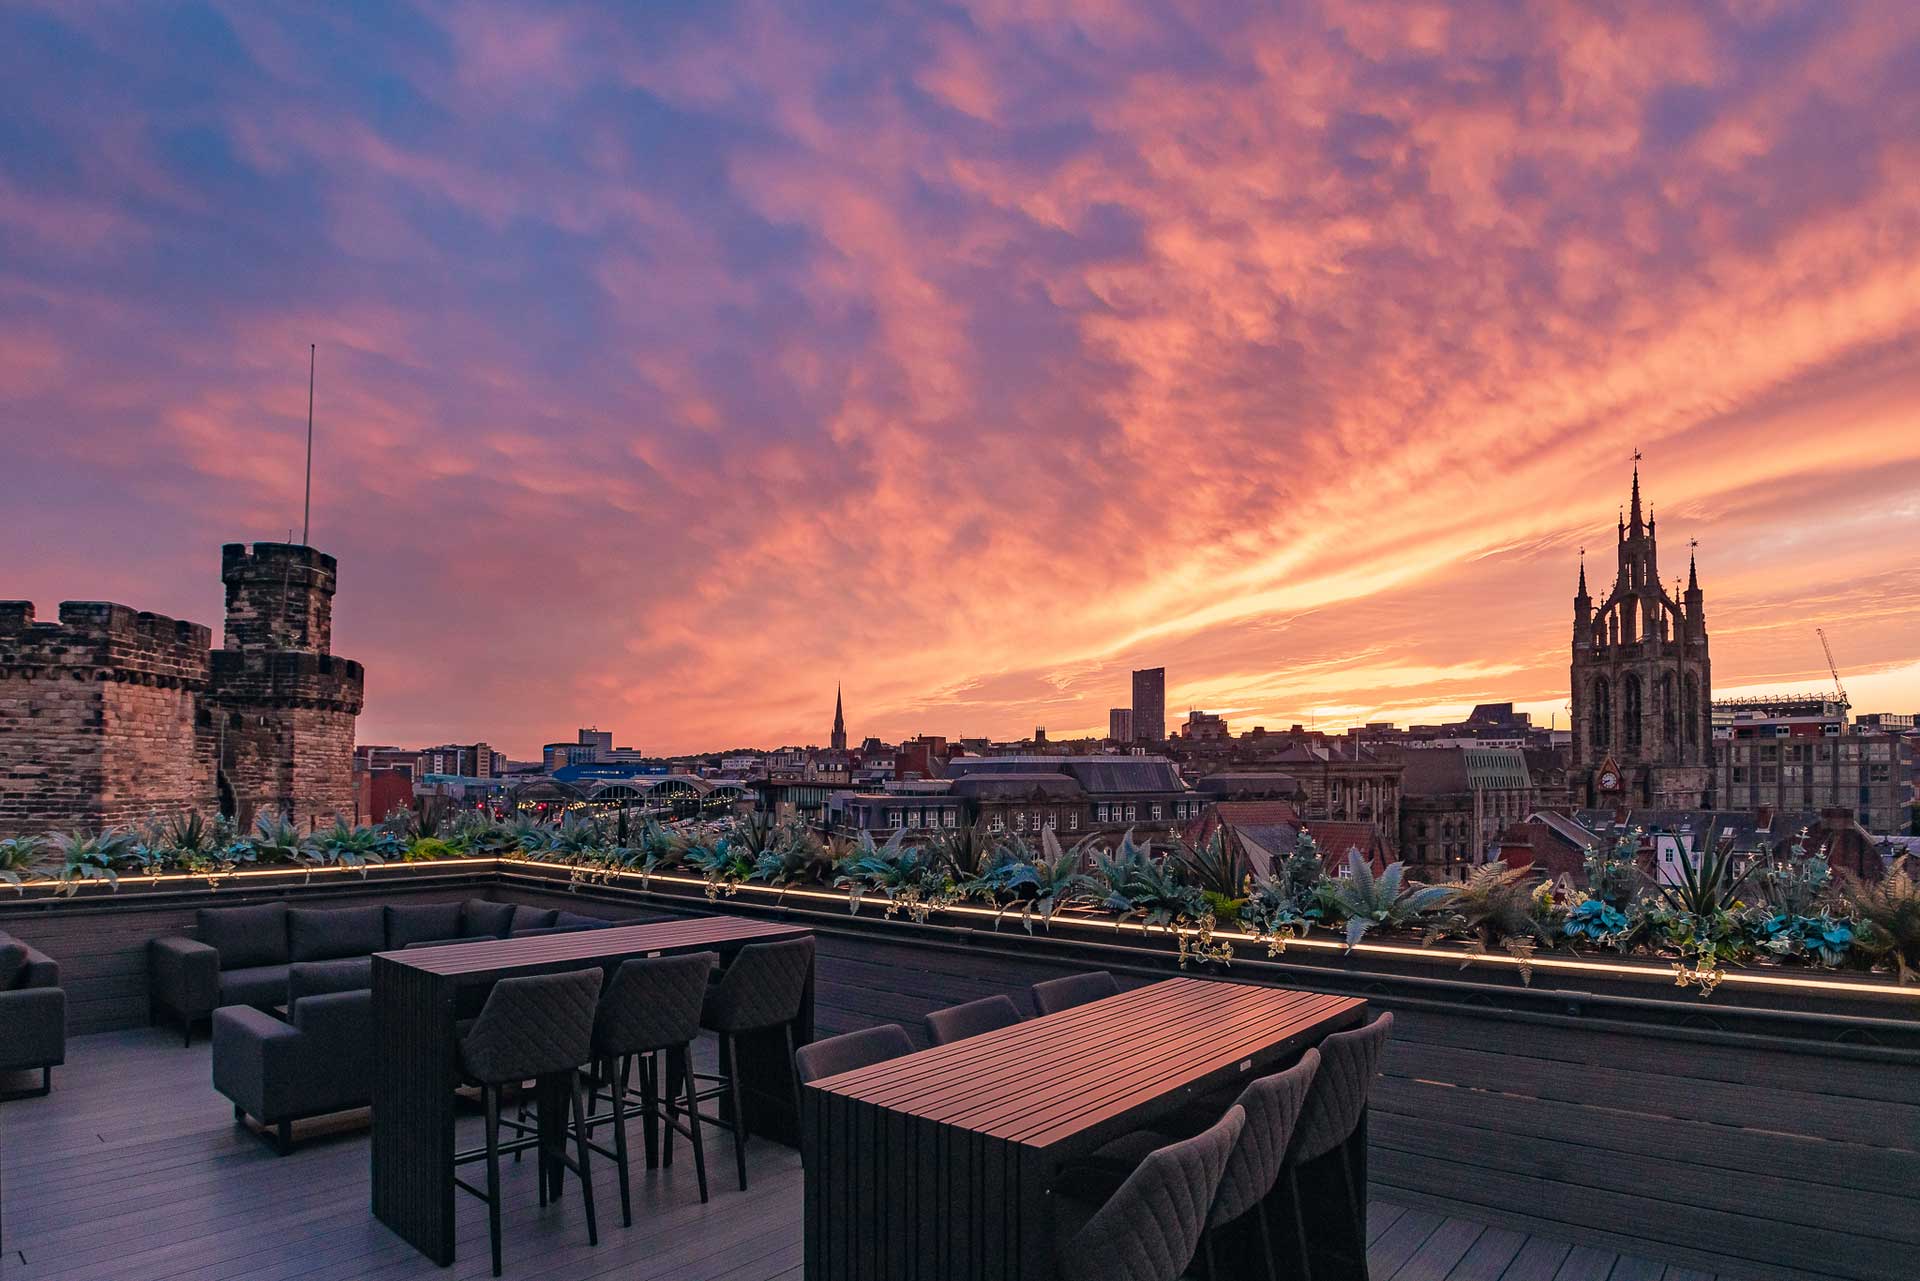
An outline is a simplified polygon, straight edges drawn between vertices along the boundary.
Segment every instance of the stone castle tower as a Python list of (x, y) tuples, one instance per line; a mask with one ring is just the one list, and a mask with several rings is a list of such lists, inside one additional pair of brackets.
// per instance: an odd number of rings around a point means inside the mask
[(1618, 526), (1618, 567), (1614, 584), (1596, 608), (1588, 592), (1583, 556), (1574, 604), (1571, 674), (1573, 764), (1567, 784), (1576, 804), (1691, 809), (1705, 806), (1710, 789), (1712, 756), (1709, 653), (1703, 598), (1691, 554), (1688, 585), (1677, 599), (1661, 585), (1657, 561), (1656, 526), (1650, 513), (1644, 521), (1636, 455), (1629, 516), (1623, 513)]
[(286, 811), (302, 829), (353, 812), (351, 769), (354, 720), (363, 702), (363, 668), (330, 654), (331, 601), (335, 589), (336, 561), (310, 548), (265, 542), (223, 548), (223, 576), (227, 591), (226, 647), (213, 650), (209, 628), (107, 602), (63, 602), (57, 622), (38, 622), (31, 601), (0, 601), (0, 836), (119, 826), (192, 812), (228, 814), (247, 825), (262, 807)]
[(364, 673), (361, 665), (331, 655), (331, 613), (337, 578), (336, 558), (303, 545), (265, 543), (224, 545), (221, 574), (226, 590), (225, 648), (212, 652), (209, 697), (217, 750), (220, 809), (248, 825), (261, 810), (278, 810), (302, 828), (353, 812), (352, 761), (355, 719), (363, 704)]

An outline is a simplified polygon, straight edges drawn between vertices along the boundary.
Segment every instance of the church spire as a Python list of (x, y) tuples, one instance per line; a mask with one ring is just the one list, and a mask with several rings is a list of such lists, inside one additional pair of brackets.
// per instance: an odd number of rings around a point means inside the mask
[(846, 750), (846, 736), (841, 689), (840, 685), (836, 682), (836, 705), (831, 740), (831, 746), (833, 750)]
[(1697, 544), (1690, 542), (1688, 589), (1691, 593), (1700, 591), (1697, 577), (1697, 571), (1694, 548)]
[(1633, 454), (1633, 470), (1631, 504), (1631, 527), (1635, 534), (1639, 533), (1642, 527), (1642, 503), (1638, 470), (1638, 463), (1641, 459), (1641, 452), (1636, 449)]

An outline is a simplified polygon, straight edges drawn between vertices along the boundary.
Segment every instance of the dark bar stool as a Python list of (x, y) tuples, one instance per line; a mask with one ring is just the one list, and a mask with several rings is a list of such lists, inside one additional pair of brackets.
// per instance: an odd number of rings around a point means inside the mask
[(798, 1081), (805, 1084), (913, 1053), (913, 1045), (906, 1031), (899, 1024), (886, 1024), (825, 1039), (800, 1048), (794, 1053)]
[[(627, 960), (618, 967), (600, 996), (592, 1033), (592, 1056), (611, 1107), (610, 1118), (599, 1115), (597, 1085), (589, 1127), (611, 1120), (616, 1134), (614, 1152), (589, 1143), (590, 1148), (616, 1161), (624, 1225), (632, 1225), (627, 1118), (638, 1114), (643, 1120), (648, 1168), (657, 1165), (656, 1137), (662, 1116), (662, 1055), (667, 1056), (669, 1077), (683, 1080), (689, 1123), (682, 1131), (692, 1142), (701, 1203), (708, 1200), (703, 1144), (695, 1101), (691, 1045), (700, 1033), (700, 1017), (712, 973), (720, 958), (715, 952)], [(675, 1100), (665, 1099), (667, 1126), (680, 1129)], [(640, 1072), (640, 1089), (637, 1097), (630, 1087), (637, 1059)]]
[[(694, 1104), (718, 1099), (721, 1109), (711, 1116), (696, 1112), (695, 1125), (702, 1121), (732, 1129), (740, 1189), (747, 1189), (746, 1148), (748, 1129), (740, 1080), (738, 1038), (744, 1034), (784, 1028), (790, 1070), (794, 1051), (793, 1025), (799, 1017), (813, 963), (814, 939), (806, 938), (744, 946), (707, 992), (700, 1026), (715, 1033), (720, 1043), (721, 1076), (701, 1076), (711, 1087), (694, 1091)], [(672, 1142), (669, 1130), (664, 1161), (671, 1164)], [(795, 1082), (795, 1109), (798, 1113), (798, 1086)]]
[[(500, 1110), (502, 1088), (532, 1079), (564, 1078), (571, 1100), (577, 1150), (575, 1158), (565, 1154), (565, 1126), (557, 1123), (536, 1140), (543, 1197), (549, 1161), (571, 1167), (580, 1178), (590, 1245), (597, 1245), (597, 1227), (587, 1154), (584, 1100), (577, 1069), (591, 1058), (595, 1011), (604, 976), (600, 968), (506, 979), (496, 982), (477, 1018), (458, 1046), (465, 1077), (482, 1088), (485, 1113), (486, 1147), (455, 1155), (456, 1165), (484, 1159), (488, 1166), (485, 1192), (455, 1177), (455, 1185), (488, 1202), (493, 1275), (501, 1275)], [(561, 1136), (558, 1146), (550, 1146), (552, 1133)], [(525, 1130), (509, 1120), (509, 1129)]]
[[(1367, 1240), (1366, 1219), (1367, 1188), (1353, 1162), (1353, 1140), (1363, 1121), (1368, 1099), (1393, 1022), (1392, 1013), (1384, 1013), (1366, 1027), (1325, 1037), (1318, 1047), (1322, 1062), (1310, 1085), (1286, 1159), (1284, 1172), (1298, 1215), (1301, 1200), (1300, 1167), (1336, 1152), (1350, 1237), (1345, 1246), (1355, 1259), (1365, 1261)], [(1316, 1228), (1320, 1226), (1320, 1216), (1314, 1216)]]
[(995, 995), (929, 1013), (925, 1017), (925, 1025), (932, 1045), (939, 1046), (1022, 1022), (1020, 1011), (1006, 995)]
[(1094, 1208), (1068, 1196), (1056, 1196), (1056, 1259), (1060, 1275), (1068, 1281), (1180, 1281), (1199, 1246), (1207, 1223), (1207, 1209), (1214, 1200), (1231, 1153), (1245, 1126), (1246, 1114), (1235, 1105), (1212, 1128), (1191, 1139), (1160, 1148), (1150, 1154), (1105, 1203)]
[(1095, 971), (1037, 983), (1032, 986), (1032, 995), (1038, 1012), (1043, 1016), (1116, 995), (1120, 992), (1117, 983), (1109, 971)]

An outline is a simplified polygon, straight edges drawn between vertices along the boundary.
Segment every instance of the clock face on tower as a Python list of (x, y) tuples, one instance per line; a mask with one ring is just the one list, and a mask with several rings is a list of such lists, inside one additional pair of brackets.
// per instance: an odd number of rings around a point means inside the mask
[(1599, 789), (1603, 791), (1619, 791), (1620, 780), (1616, 771), (1610, 768), (1606, 768), (1601, 771), (1598, 777), (1597, 782)]

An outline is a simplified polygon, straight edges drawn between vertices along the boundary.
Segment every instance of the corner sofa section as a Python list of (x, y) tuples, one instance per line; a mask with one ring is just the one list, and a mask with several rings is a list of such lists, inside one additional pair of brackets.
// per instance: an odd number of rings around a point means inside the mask
[(59, 963), (14, 936), (0, 931), (0, 1075), (38, 1070), (41, 1076), (39, 1088), (2, 1094), (0, 1099), (44, 1095), (50, 1091), (52, 1068), (64, 1064), (66, 1043), (67, 998), (60, 984)]
[(178, 1022), (189, 1045), (194, 1024), (225, 1006), (249, 1006), (266, 1013), (289, 1005), (289, 975), (295, 965), (328, 965), (344, 976), (358, 979), (349, 987), (370, 988), (372, 954), (424, 944), (505, 938), (536, 931), (603, 926), (611, 922), (554, 910), (471, 898), (463, 903), (380, 904), (326, 909), (289, 907), (285, 902), (198, 910), (194, 937), (157, 938), (149, 943), (150, 1004), (155, 1023), (167, 1017)]

